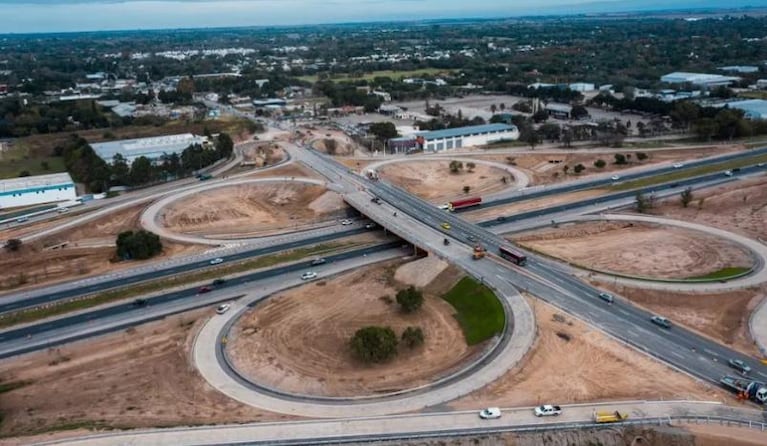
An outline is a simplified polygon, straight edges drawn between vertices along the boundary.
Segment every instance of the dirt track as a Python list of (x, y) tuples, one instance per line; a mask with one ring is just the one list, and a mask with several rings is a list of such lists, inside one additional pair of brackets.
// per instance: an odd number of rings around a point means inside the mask
[[(326, 281), (317, 281), (274, 297), (241, 319), (233, 329), (228, 348), (235, 365), (242, 372), (261, 383), (291, 392), (331, 396), (367, 395), (408, 388), (427, 383), (455, 368), (478, 350), (465, 344), (461, 330), (453, 315), (452, 307), (434, 294), (426, 293), (424, 305), (416, 314), (403, 315), (394, 299), (397, 284), (392, 280), (396, 261), (386, 265), (367, 268)], [(399, 336), (407, 326), (420, 326), (426, 334), (426, 344), (411, 351), (401, 346), (399, 356), (387, 364), (365, 365), (353, 359), (347, 342), (356, 330), (369, 325), (390, 325)], [(443, 278), (440, 282), (453, 283)]]
[(541, 252), (580, 265), (600, 270), (640, 276), (660, 278), (687, 278), (705, 275), (729, 267), (750, 267), (753, 262), (747, 250), (730, 242), (698, 232), (676, 228), (621, 222), (590, 222), (564, 225), (560, 228), (550, 228), (514, 237), (515, 241)]
[(323, 186), (299, 183), (282, 182), (274, 183), (248, 184), (219, 188), (193, 195), (176, 202), (165, 208), (161, 218), (163, 225), (176, 232), (195, 234), (223, 236), (238, 236), (253, 235), (277, 229), (284, 230), (335, 218), (339, 216), (345, 205), (338, 194), (327, 192)]
[[(471, 173), (466, 167), (458, 173), (451, 173), (448, 160), (434, 161), (414, 161), (406, 163), (394, 163), (386, 165), (378, 169), (381, 177), (425, 199), (438, 203), (470, 196), (479, 196), (503, 190), (514, 185), (513, 179), (507, 183), (502, 182), (502, 178), (509, 178), (507, 171), (478, 163)], [(470, 190), (468, 194), (463, 191), (464, 186), (469, 186)]]

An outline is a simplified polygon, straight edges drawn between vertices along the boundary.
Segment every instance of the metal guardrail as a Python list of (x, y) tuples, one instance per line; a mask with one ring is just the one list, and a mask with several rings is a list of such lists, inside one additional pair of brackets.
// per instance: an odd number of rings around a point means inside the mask
[[(464, 437), (510, 433), (519, 433), (595, 429), (612, 429), (616, 427), (639, 426), (669, 426), (675, 424), (714, 424), (732, 427), (742, 427), (759, 430), (763, 432), (767, 431), (767, 422), (762, 422), (715, 416), (670, 416), (635, 419), (612, 423), (577, 422), (477, 428), (449, 430), (419, 433), (395, 433), (389, 434), (341, 436), (323, 439), (287, 440), (269, 440), (226, 443), (230, 445), (267, 445), (291, 446), (314, 445), (335, 445), (369, 443), (385, 441), (395, 441), (402, 442), (444, 438), (449, 437)], [(224, 443), (215, 443), (219, 445)]]

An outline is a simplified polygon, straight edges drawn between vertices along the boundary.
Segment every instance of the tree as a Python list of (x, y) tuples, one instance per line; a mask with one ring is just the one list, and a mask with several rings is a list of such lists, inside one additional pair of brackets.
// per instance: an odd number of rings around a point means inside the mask
[(531, 129), (530, 130), (526, 135), (525, 142), (527, 142), (530, 146), (533, 151), (535, 147), (535, 146), (539, 144), (540, 144), (541, 140), (540, 136), (535, 130)]
[(554, 123), (546, 123), (541, 125), (538, 131), (542, 136), (543, 138), (551, 141), (555, 141), (559, 140), (561, 133), (561, 128), (558, 124)]
[(571, 118), (574, 119), (580, 119), (588, 117), (589, 115), (588, 111), (584, 106), (580, 105), (576, 105), (572, 107), (571, 112)]
[(42, 170), (48, 171), (49, 169), (50, 171), (50, 166), (48, 162), (46, 161), (41, 161), (40, 165)]
[(654, 207), (654, 195), (646, 196), (641, 193), (637, 193), (635, 200), (636, 210), (641, 213), (645, 213)]
[(159, 236), (150, 232), (143, 230), (137, 231), (127, 231), (119, 234), (116, 241), (117, 251), (116, 253), (118, 258), (126, 260), (131, 259), (138, 260), (142, 260), (150, 258), (162, 251), (162, 245)]
[(563, 172), (566, 176), (567, 175), (570, 168), (569, 165), (564, 165), (563, 168)]
[(719, 132), (719, 125), (715, 119), (709, 118), (701, 118), (695, 122), (694, 130), (697, 136), (702, 140), (706, 141), (710, 141), (711, 137)]
[(627, 164), (627, 160), (625, 155), (621, 154), (615, 154), (614, 156), (615, 160), (614, 164), (619, 165), (623, 165)]
[(18, 175), (18, 177), (27, 177), (31, 175), (31, 173), (27, 170), (22, 170)]
[(674, 108), (670, 113), (672, 120), (677, 123), (686, 128), (689, 128), (690, 124), (697, 120), (699, 116), (700, 110), (699, 106), (691, 102), (685, 101), (678, 101), (674, 104)]
[(694, 198), (692, 188), (688, 187), (682, 191), (680, 195), (680, 199), (681, 203), (684, 208), (687, 208)]
[(648, 155), (644, 152), (638, 152), (636, 153), (636, 157), (639, 161), (643, 161), (647, 159), (648, 157)]
[(5, 242), (4, 248), (9, 251), (14, 252), (18, 251), (21, 247), (23, 243), (22, 240), (13, 238), (15, 239), (10, 239)]
[(398, 340), (396, 335), (390, 327), (370, 326), (357, 330), (349, 342), (353, 353), (360, 360), (366, 363), (379, 363), (384, 362), (396, 356)]
[(604, 168), (606, 166), (606, 162), (600, 158), (593, 163), (595, 167), (599, 168), (600, 169)]
[(382, 141), (386, 141), (390, 139), (398, 137), (399, 135), (393, 122), (379, 122), (370, 125), (369, 132), (374, 135), (378, 140)]
[(463, 163), (459, 161), (454, 160), (449, 163), (449, 168), (451, 173), (457, 173), (461, 170), (463, 169)]
[(532, 118), (534, 122), (539, 123), (544, 122), (549, 119), (549, 115), (547, 111), (542, 109), (533, 114)]
[(497, 110), (497, 108), (496, 104), (492, 104), (490, 108), (492, 114), (495, 114)]
[(398, 292), (395, 299), (405, 313), (411, 313), (419, 309), (422, 305), (424, 300), (422, 292), (414, 287), (411, 286)]
[(571, 129), (567, 127), (562, 133), (562, 141), (564, 144), (566, 148), (570, 148), (572, 145), (573, 137), (573, 133)]
[(477, 165), (473, 162), (467, 162), (466, 166), (469, 171), (469, 172), (473, 172), (473, 170), (476, 166)]
[(140, 185), (148, 183), (153, 178), (153, 169), (152, 162), (147, 158), (141, 155), (132, 162), (130, 170), (130, 183), (133, 185)]
[(425, 339), (423, 331), (420, 327), (411, 327), (406, 328), (402, 334), (401, 338), (402, 344), (411, 349), (412, 349), (423, 344)]
[(574, 172), (577, 174), (579, 174), (586, 169), (584, 165), (579, 163), (574, 168)]
[(218, 136), (215, 142), (216, 150), (218, 154), (219, 159), (229, 158), (233, 154), (234, 145), (233, 141), (229, 134), (222, 132)]
[(324, 146), (328, 154), (333, 155), (336, 153), (337, 149), (337, 140), (328, 138), (323, 140)]
[(466, 185), (464, 186), (463, 187), (463, 191), (466, 195), (467, 194), (470, 192), (471, 188), (470, 186)]
[(130, 172), (130, 169), (124, 156), (118, 153), (113, 156), (112, 164), (110, 169), (111, 173), (110, 180), (112, 184), (125, 185), (129, 184), (130, 180), (129, 176)]

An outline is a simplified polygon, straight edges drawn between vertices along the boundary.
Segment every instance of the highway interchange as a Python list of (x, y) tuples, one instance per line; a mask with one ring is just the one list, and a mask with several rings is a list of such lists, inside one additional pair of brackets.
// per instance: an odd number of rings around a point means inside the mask
[[(520, 268), (498, 259), (470, 260), (469, 247), (474, 239), (479, 240), (493, 252), (508, 242), (494, 232), (506, 233), (514, 229), (546, 225), (548, 221), (624, 206), (632, 200), (637, 191), (618, 192), (595, 198), (474, 224), (467, 222), (459, 215), (446, 213), (390, 184), (360, 177), (332, 159), (309, 148), (287, 147), (291, 157), (313, 168), (343, 193), (348, 203), (365, 215), (404, 239), (454, 263), (493, 288), (503, 298), (510, 322), (528, 309), (516, 290), (528, 292), (601, 329), (610, 335), (693, 376), (714, 383), (729, 371), (724, 363), (730, 358), (751, 359), (739, 353), (681, 327), (663, 331), (649, 322), (650, 314), (622, 300), (609, 307), (595, 297), (600, 291), (576, 279), (570, 270), (557, 262), (529, 253), (527, 267)], [(0, 358), (12, 356), (81, 338), (119, 329), (193, 308), (212, 304), (247, 294), (247, 289), (267, 281), (293, 283), (298, 272), (306, 268), (305, 261), (269, 269), (230, 280), (225, 287), (201, 298), (194, 298), (196, 286), (151, 297), (149, 306), (138, 308), (124, 303), (63, 318), (0, 332)], [(511, 322), (493, 357), (488, 356), (472, 373), (472, 379), (439, 384), (429, 389), (418, 389), (414, 395), (399, 395), (340, 404), (303, 398), (304, 403), (296, 403), (295, 396), (282, 400), (281, 407), (264, 407), (273, 410), (315, 416), (351, 416), (360, 404), (377, 405), (379, 415), (417, 409), (449, 400), (487, 383), (514, 365), (500, 362), (518, 359), (500, 353), (504, 347), (525, 348), (526, 339), (517, 347), (512, 340), (526, 336)], [(223, 254), (212, 252), (163, 269), (126, 274), (118, 278), (89, 282), (86, 287), (80, 282), (25, 293), (15, 297), (0, 297), (0, 313), (56, 301), (142, 281), (209, 267), (209, 259)], [(319, 236), (313, 234), (290, 242), (263, 247), (243, 246), (226, 255), (228, 262), (353, 235), (365, 229), (341, 229)], [(577, 190), (611, 185), (614, 181), (606, 177), (527, 191), (514, 191), (482, 205), (488, 207)], [(685, 187), (707, 187), (763, 170), (761, 165), (741, 169), (734, 178), (724, 176), (719, 172), (679, 181), (664, 187), (655, 186), (644, 188), (647, 193), (676, 194)], [(339, 267), (361, 261), (369, 254), (404, 255), (392, 245), (380, 245), (342, 254), (331, 263)], [(643, 178), (674, 170), (670, 165), (623, 175), (621, 181)], [(716, 158), (686, 162), (685, 169), (744, 156), (738, 153)], [(247, 403), (263, 407), (264, 397), (251, 387), (255, 397)], [(755, 375), (767, 380), (767, 369), (752, 362)], [(386, 202), (380, 207), (369, 203), (374, 195)], [(450, 232), (438, 229), (442, 221), (452, 224)], [(441, 245), (442, 238), (448, 236), (456, 242), (449, 246)], [(767, 152), (765, 148), (749, 151), (748, 155)], [(348, 408), (341, 411), (328, 410), (328, 406)], [(240, 396), (219, 388), (232, 397), (243, 400)], [(414, 406), (402, 402), (422, 400)], [(424, 397), (425, 392), (437, 396)]]

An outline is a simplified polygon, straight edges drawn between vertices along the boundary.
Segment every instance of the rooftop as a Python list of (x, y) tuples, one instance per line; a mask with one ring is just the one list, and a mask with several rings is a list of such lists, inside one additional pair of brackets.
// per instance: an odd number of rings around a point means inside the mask
[(419, 132), (415, 135), (424, 137), (426, 139), (438, 139), (465, 136), (473, 134), (494, 132), (511, 131), (516, 128), (513, 126), (502, 124), (485, 124), (487, 125), (482, 125), (462, 127), (440, 130), (423, 132)]
[(156, 157), (164, 153), (179, 153), (191, 145), (196, 144), (203, 144), (208, 138), (187, 133), (181, 134), (155, 137), (121, 140), (91, 144), (92, 147), (96, 154), (107, 162), (111, 162), (115, 154), (119, 153), (127, 159), (130, 160), (141, 156), (145, 156), (149, 158)]
[(737, 101), (726, 103), (730, 108), (734, 108), (745, 111), (749, 115), (760, 115), (754, 117), (767, 117), (767, 100), (755, 99), (747, 100)]
[(23, 177), (0, 180), (0, 192), (4, 192), (46, 186), (69, 184), (74, 184), (71, 176), (65, 172), (64, 173), (60, 173)]
[(729, 76), (724, 76), (716, 74), (693, 73), (687, 72), (673, 72), (661, 77), (661, 81), (672, 83), (681, 83), (688, 82), (696, 84), (720, 83), (727, 82), (733, 82), (738, 80), (741, 78)]

